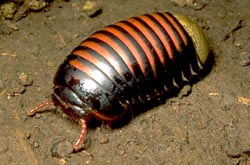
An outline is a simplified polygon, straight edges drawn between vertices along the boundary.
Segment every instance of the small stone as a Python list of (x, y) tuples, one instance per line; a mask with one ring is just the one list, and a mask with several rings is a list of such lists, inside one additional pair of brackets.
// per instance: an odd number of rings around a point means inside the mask
[(32, 85), (33, 81), (32, 77), (27, 74), (22, 72), (23, 73), (19, 74), (19, 78), (21, 85), (25, 86), (29, 86)]
[(100, 144), (105, 144), (109, 142), (109, 138), (107, 136), (103, 135), (102, 135), (98, 137), (98, 140)]
[(28, 5), (29, 9), (35, 11), (40, 10), (47, 6), (47, 2), (46, 4), (45, 0), (25, 0), (25, 3)]
[(82, 9), (89, 17), (93, 17), (99, 14), (102, 10), (101, 6), (96, 2), (95, 1), (87, 0), (83, 6)]
[(37, 148), (40, 146), (38, 142), (35, 140), (31, 138), (29, 138), (29, 143), (30, 143), (32, 147)]
[(125, 155), (126, 151), (125, 153), (125, 150), (120, 150), (119, 153), (119, 155), (122, 155), (120, 156)]
[(239, 56), (239, 59), (241, 60), (239, 60), (241, 64), (241, 66), (246, 66), (250, 65), (250, 53), (246, 51), (242, 52), (241, 52)]
[(17, 5), (13, 2), (8, 2), (10, 3), (5, 3), (1, 5), (0, 10), (1, 15), (5, 18), (8, 19), (9, 19), (13, 18), (17, 10)]
[(55, 143), (51, 146), (50, 150), (52, 157), (61, 158), (63, 158), (73, 152), (73, 147), (72, 143), (67, 140), (63, 139), (61, 140), (60, 140)]
[(66, 165), (66, 160), (64, 159), (60, 159), (60, 165)]
[(40, 146), (36, 141), (33, 143), (33, 145), (36, 149), (37, 148)]

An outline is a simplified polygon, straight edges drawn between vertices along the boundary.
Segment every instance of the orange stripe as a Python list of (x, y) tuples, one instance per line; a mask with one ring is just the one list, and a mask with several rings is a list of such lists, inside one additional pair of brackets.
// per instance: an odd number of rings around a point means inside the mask
[(78, 69), (84, 73), (92, 79), (92, 81), (96, 81), (100, 86), (105, 86), (105, 84), (104, 84), (106, 80), (107, 80), (105, 76), (101, 71), (97, 70), (94, 69), (94, 70), (90, 67), (89, 67), (76, 59), (73, 60), (71, 60), (70, 59), (69, 64), (72, 66)]
[(168, 15), (169, 14), (163, 13), (175, 28), (181, 37), (186, 47), (188, 44), (188, 40), (185, 35), (183, 31), (173, 18)]
[(82, 57), (98, 67), (101, 70), (109, 77), (109, 79), (113, 80), (113, 77), (110, 71), (110, 70), (114, 68), (112, 68), (109, 66), (108, 66), (105, 64), (100, 60), (96, 58), (87, 52), (83, 50), (76, 50), (72, 53), (75, 55), (79, 55), (78, 56)]
[[(115, 25), (121, 26), (124, 29), (129, 32), (129, 33), (138, 43), (142, 48), (144, 51), (149, 61), (150, 65), (151, 65), (155, 76), (156, 76), (155, 65), (155, 63), (153, 55), (151, 53), (150, 49), (146, 43), (145, 45), (145, 42), (143, 40), (136, 31), (133, 30), (130, 26), (125, 24), (125, 23), (120, 22)], [(143, 26), (141, 25), (137, 25), (139, 24), (133, 21), (135, 20), (130, 19), (128, 20), (126, 21), (128, 21), (135, 25), (138, 29), (142, 29)]]
[(93, 76), (91, 68), (88, 67), (79, 61), (77, 60), (70, 60), (69, 63), (70, 65), (80, 70), (85, 73), (92, 78), (93, 78)]
[(90, 48), (94, 50), (98, 53), (104, 58), (113, 66), (115, 66), (115, 68), (120, 75), (123, 76), (123, 70), (120, 66), (116, 59), (112, 57), (108, 51), (99, 44), (95, 42), (91, 41), (85, 41), (83, 42), (79, 45), (84, 46), (85, 46)]
[[(139, 30), (140, 29), (144, 36), (147, 38), (154, 48), (157, 54), (159, 53), (159, 49), (157, 47), (157, 43), (154, 38), (149, 31), (147, 27), (146, 27), (135, 19), (133, 18), (129, 18), (131, 19), (126, 20), (136, 26)], [(155, 77), (157, 77), (156, 68), (155, 58), (153, 54), (151, 53), (150, 52), (149, 60), (151, 64)], [(145, 17), (143, 16), (139, 17), (141, 18)]]
[[(180, 44), (175, 35), (174, 31), (173, 31), (171, 26), (167, 23), (166, 22), (164, 19), (160, 18), (159, 19), (160, 15), (159, 17), (156, 18), (160, 20), (159, 21), (169, 35), (174, 44), (178, 51), (182, 51), (182, 48)], [(166, 14), (163, 15), (166, 16)], [(157, 14), (156, 12), (155, 14)], [(172, 57), (171, 58), (172, 60)]]
[(125, 34), (118, 30), (112, 27), (107, 27), (103, 29), (111, 33), (121, 40), (130, 50), (136, 59), (136, 60), (138, 63), (141, 69), (145, 76), (146, 72), (145, 70), (146, 66), (145, 63), (143, 61), (142, 57), (140, 56), (140, 52), (136, 49), (135, 45), (128, 39), (127, 40), (126, 34)]
[[(156, 33), (157, 37), (159, 37), (160, 41), (156, 42), (153, 42), (154, 45), (153, 45), (161, 62), (164, 67), (166, 63), (164, 56), (166, 55), (158, 48), (158, 42), (160, 42), (161, 40), (161, 42), (164, 46), (166, 48), (167, 52), (172, 52), (172, 51), (168, 42), (165, 41), (165, 39), (164, 35), (165, 35), (155, 24), (157, 23), (155, 22), (148, 17), (146, 16), (141, 16), (143, 17), (139, 17), (141, 18), (150, 26), (155, 33)], [(151, 16), (155, 17), (154, 16), (153, 13)]]
[[(104, 42), (108, 43), (109, 46), (113, 48), (122, 59), (128, 67), (130, 71), (134, 76), (135, 74), (135, 73), (133, 69), (133, 66), (132, 66), (129, 58), (128, 57), (126, 52), (121, 48), (119, 44), (112, 40), (111, 38), (104, 34), (98, 33), (96, 33), (92, 35), (91, 38), (96, 38), (102, 40)], [(112, 65), (116, 67), (120, 65), (119, 64), (116, 60), (116, 64)], [(98, 49), (95, 46), (94, 50)], [(101, 54), (104, 56), (106, 56), (106, 54)], [(122, 75), (124, 74), (119, 74)]]
[[(154, 31), (158, 33), (157, 34), (161, 39), (161, 41), (165, 41), (163, 43), (168, 53), (168, 57), (169, 57), (171, 61), (174, 61), (175, 60), (175, 56), (173, 51), (168, 41), (165, 40), (163, 36), (166, 34), (164, 34), (160, 31), (156, 31), (158, 30)], [(164, 27), (163, 23), (166, 21), (156, 13), (155, 13), (150, 14), (157, 20), (160, 25), (164, 28), (167, 33), (169, 33), (167, 28), (166, 30), (166, 27)]]

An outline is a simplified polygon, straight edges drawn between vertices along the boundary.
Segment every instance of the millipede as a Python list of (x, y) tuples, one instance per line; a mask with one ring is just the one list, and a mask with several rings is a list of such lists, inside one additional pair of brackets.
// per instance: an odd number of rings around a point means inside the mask
[(79, 149), (83, 141), (87, 131), (87, 125), (90, 119), (94, 118), (101, 121), (111, 122), (123, 118), (125, 113), (133, 113), (133, 108), (132, 104), (142, 105), (162, 96), (175, 88), (179, 88), (184, 84), (190, 82), (194, 76), (199, 75), (203, 69), (210, 53), (206, 39), (201, 29), (196, 22), (180, 14), (172, 14), (168, 12), (161, 13), (157, 12), (127, 19), (108, 26), (94, 33), (88, 38), (83, 41), (69, 54), (64, 62), (59, 67), (55, 75), (53, 92), (50, 100), (43, 103), (33, 108), (26, 113), (31, 117), (49, 105), (61, 110), (70, 118), (78, 122), (81, 128), (80, 135), (72, 148)]

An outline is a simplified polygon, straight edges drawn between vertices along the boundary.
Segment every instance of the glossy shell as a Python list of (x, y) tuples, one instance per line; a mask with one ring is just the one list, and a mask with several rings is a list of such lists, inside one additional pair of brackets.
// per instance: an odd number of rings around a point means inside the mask
[[(130, 105), (135, 103), (139, 105), (143, 105), (153, 99), (160, 97), (172, 89), (180, 87), (186, 82), (189, 82), (193, 76), (198, 74), (203, 67), (207, 60), (209, 52), (206, 40), (201, 29), (196, 23), (184, 16), (176, 14), (173, 14), (167, 13), (153, 13), (131, 18), (106, 27), (101, 30), (94, 33), (73, 50), (64, 62), (60, 66), (54, 78), (54, 92), (52, 95), (54, 105), (61, 108), (69, 117), (79, 121), (82, 128), (80, 136), (74, 147), (78, 148), (86, 132), (86, 123), (89, 117), (93, 116), (101, 120), (111, 121), (123, 116), (125, 111), (133, 111)], [(45, 105), (51, 105), (51, 102), (46, 102), (44, 105), (38, 106), (29, 111), (29, 115), (35, 114), (39, 109)]]
[[(88, 109), (93, 109), (100, 111), (106, 115), (113, 116), (123, 113), (123, 105), (134, 99), (142, 103), (148, 101), (153, 96), (173, 88), (182, 84), (184, 80), (190, 80), (193, 74), (198, 73), (207, 56), (204, 56), (202, 51), (197, 51), (196, 38), (195, 43), (185, 29), (188, 29), (186, 25), (183, 26), (171, 13), (153, 13), (131, 18), (106, 27), (101, 30), (96, 32), (74, 49), (63, 64), (59, 68), (54, 80), (55, 88), (55, 94), (67, 103), (74, 104), (81, 108), (81, 104), (87, 104)], [(66, 89), (72, 96), (62, 93)], [(76, 117), (82, 114), (79, 109), (79, 114), (75, 114)], [(202, 56), (198, 55), (202, 52)], [(64, 95), (68, 95), (67, 99)], [(68, 115), (74, 116), (72, 113)]]

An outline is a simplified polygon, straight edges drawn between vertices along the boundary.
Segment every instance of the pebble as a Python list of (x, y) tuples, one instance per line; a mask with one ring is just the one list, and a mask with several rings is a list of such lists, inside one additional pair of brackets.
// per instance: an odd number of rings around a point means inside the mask
[(122, 156), (126, 154), (125, 150), (120, 150), (119, 152), (119, 156), (120, 155)]
[(1, 16), (5, 18), (5, 19), (9, 19), (13, 18), (17, 10), (17, 5), (13, 2), (8, 2), (10, 3), (5, 3), (0, 6), (0, 10)]
[(21, 85), (25, 86), (29, 86), (32, 85), (33, 81), (32, 77), (27, 74), (23, 72), (19, 74), (19, 80), (21, 81), (18, 81), (22, 84)]
[(109, 138), (105, 135), (100, 135), (99, 137), (98, 135), (98, 140), (100, 144), (105, 144), (109, 142)]
[(67, 140), (63, 139), (62, 139), (58, 141), (51, 146), (50, 150), (52, 157), (61, 158), (63, 158), (73, 152), (73, 147), (72, 143)]
[(45, 0), (25, 0), (25, 2), (30, 10), (31, 10), (35, 11), (40, 10), (47, 6), (47, 4)]
[(36, 149), (37, 148), (40, 146), (36, 141), (33, 143), (33, 145)]
[(101, 6), (96, 2), (95, 1), (87, 0), (83, 6), (82, 8), (83, 12), (84, 12), (90, 17), (94, 17), (99, 14), (102, 10)]

